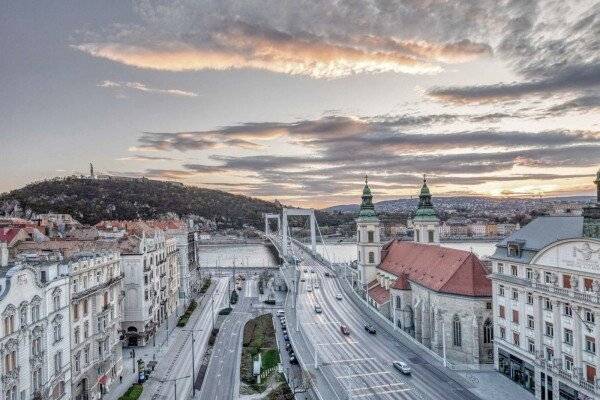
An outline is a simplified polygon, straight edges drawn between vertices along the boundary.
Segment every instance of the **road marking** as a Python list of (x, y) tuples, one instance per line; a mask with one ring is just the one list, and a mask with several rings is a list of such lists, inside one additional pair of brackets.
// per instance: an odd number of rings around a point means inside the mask
[(363, 387), (359, 388), (350, 389), (350, 391), (370, 390), (370, 389), (383, 388), (387, 387), (388, 388), (394, 386), (400, 386), (405, 385), (405, 383), (401, 382), (397, 382), (399, 383), (392, 383), (380, 385), (368, 386)]
[(350, 359), (336, 360), (327, 362), (327, 364), (332, 364), (348, 362), (358, 362), (363, 361), (374, 360), (374, 358), (370, 357), (366, 358), (360, 358)]
[(386, 371), (382, 371), (378, 372), (374, 372), (357, 374), (356, 374), (336, 376), (337, 379), (344, 379), (356, 377), (360, 377), (374, 375), (385, 374), (389, 374), (392, 372)]
[(367, 396), (380, 395), (393, 393), (397, 393), (409, 391), (412, 390), (409, 388), (405, 388), (407, 389), (398, 389), (386, 391), (372, 393), (368, 393), (355, 395), (351, 395), (351, 398), (355, 398)]
[(343, 345), (356, 344), (359, 342), (357, 341), (345, 341), (343, 342), (337, 342), (327, 343), (323, 343), (315, 344), (318, 346), (337, 345)]

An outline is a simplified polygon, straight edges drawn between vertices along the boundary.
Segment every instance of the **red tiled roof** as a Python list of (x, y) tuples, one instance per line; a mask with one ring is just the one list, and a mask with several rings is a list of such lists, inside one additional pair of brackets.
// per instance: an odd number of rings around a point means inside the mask
[(20, 228), (0, 228), (0, 242), (6, 242), (10, 247), (13, 243), (13, 239), (14, 241), (20, 233), (23, 237), (27, 237), (27, 235), (25, 231), (24, 231)]
[[(477, 297), (491, 297), (491, 283), (481, 262), (473, 253), (441, 246), (399, 241), (393, 241), (386, 249), (384, 257), (378, 268), (399, 277), (406, 273), (406, 279), (433, 290), (445, 293)], [(398, 279), (392, 287), (405, 285)]]
[(368, 293), (369, 297), (379, 304), (384, 304), (390, 300), (390, 292), (378, 284), (372, 285), (372, 284), (377, 282), (374, 281), (369, 284)]
[(401, 273), (397, 280), (396, 279), (391, 287), (394, 289), (401, 290), (410, 290), (410, 284), (408, 280), (408, 274), (404, 273)]

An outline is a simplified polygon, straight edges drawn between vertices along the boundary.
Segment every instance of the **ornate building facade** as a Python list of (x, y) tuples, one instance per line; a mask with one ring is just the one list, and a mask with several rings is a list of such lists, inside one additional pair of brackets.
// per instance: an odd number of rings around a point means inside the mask
[(494, 350), (496, 369), (531, 391), (539, 399), (600, 399), (600, 350), (598, 346), (600, 342), (600, 170), (595, 180), (598, 190), (596, 203), (585, 207), (582, 216), (568, 215), (539, 217), (498, 244), (493, 260), (493, 293), (495, 332)]
[(373, 272), (362, 276), (368, 280), (365, 298), (370, 305), (415, 339), (441, 356), (445, 355), (450, 362), (464, 364), (492, 363), (493, 359), (493, 340), (491, 285), (483, 265), (473, 253), (439, 246), (439, 222), (425, 180), (421, 189), (419, 205), (414, 220), (415, 238), (413, 242), (394, 240), (381, 247), (378, 239), (372, 250), (368, 242), (364, 244), (360, 240), (369, 229), (375, 230), (379, 223), (372, 206), (372, 197), (369, 187), (365, 186), (361, 208), (361, 214), (357, 220), (359, 235), (358, 250), (363, 256), (358, 261), (358, 271), (369, 271), (371, 263), (365, 263), (364, 251), (377, 251)]
[(37, 269), (20, 264), (5, 265), (1, 267), (0, 287), (0, 304), (2, 321), (0, 343), (1, 372), (0, 385), (2, 398), (9, 400), (43, 398), (55, 399), (71, 397), (70, 342), (69, 327), (69, 281), (67, 276), (60, 274), (56, 262), (48, 268), (49, 275), (42, 277)]

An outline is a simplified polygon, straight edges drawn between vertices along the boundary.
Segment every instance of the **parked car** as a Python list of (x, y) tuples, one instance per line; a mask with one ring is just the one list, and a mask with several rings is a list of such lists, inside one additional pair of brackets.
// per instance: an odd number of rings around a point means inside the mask
[(285, 342), (289, 341), (289, 336), (286, 334), (284, 334), (283, 337), (284, 341), (287, 341)]
[(402, 373), (402, 374), (409, 375), (411, 374), (411, 368), (405, 363), (401, 361), (394, 361), (393, 363), (393, 367)]
[(290, 359), (290, 364), (296, 365), (297, 363), (298, 365), (298, 361), (295, 356), (291, 356)]
[(312, 270), (310, 272), (314, 274), (315, 273), (314, 269), (310, 269)]
[(315, 282), (314, 287), (316, 289), (318, 289), (320, 287), (318, 282)]
[(303, 272), (306, 273), (308, 272), (308, 269), (304, 268)]
[(371, 334), (376, 334), (376, 330), (374, 326), (369, 324), (366, 324), (364, 327), (367, 332)]
[(306, 281), (304, 277), (301, 277), (300, 282), (305, 282)]
[(279, 315), (280, 317), (285, 315), (285, 311), (283, 310), (278, 310), (277, 313), (278, 317)]
[(350, 331), (347, 325), (343, 324), (341, 326), (340, 324), (340, 329), (342, 333), (342, 334), (346, 335), (350, 335)]
[(316, 304), (314, 307), (315, 312), (319, 314), (322, 313), (322, 309), (320, 305)]
[(336, 296), (335, 296), (337, 300), (342, 300), (342, 298), (343, 298), (341, 293), (337, 293)]
[(331, 276), (330, 275), (329, 272), (325, 272), (324, 276), (327, 277)]
[(312, 285), (308, 284), (310, 285), (307, 285), (307, 292), (312, 292)]

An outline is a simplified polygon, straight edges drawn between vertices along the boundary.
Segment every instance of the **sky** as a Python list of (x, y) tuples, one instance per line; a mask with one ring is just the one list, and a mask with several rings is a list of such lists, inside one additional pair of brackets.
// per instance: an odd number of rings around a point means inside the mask
[(311, 208), (358, 202), (366, 174), (376, 201), (417, 195), (424, 173), (434, 195), (539, 196), (585, 195), (595, 193), (593, 178), (600, 165), (600, 1), (470, 0), (327, 0), (42, 1), (5, 2), (0, 18), (0, 193), (40, 179), (86, 173), (93, 162), (96, 173), (169, 180)]

